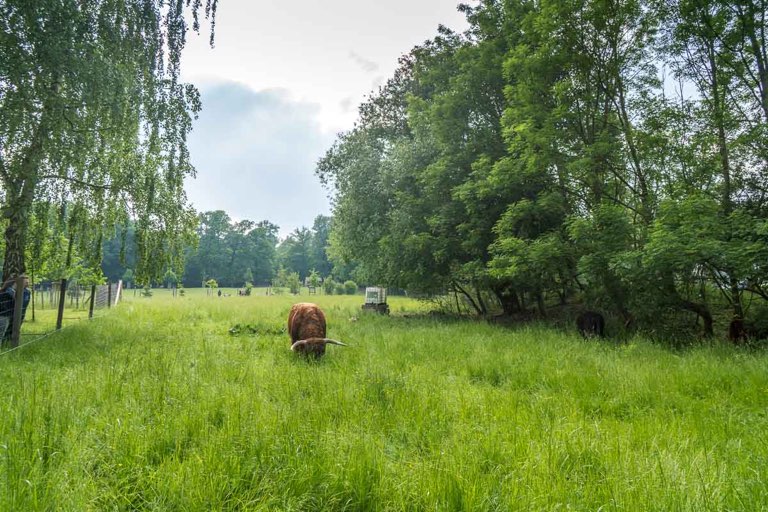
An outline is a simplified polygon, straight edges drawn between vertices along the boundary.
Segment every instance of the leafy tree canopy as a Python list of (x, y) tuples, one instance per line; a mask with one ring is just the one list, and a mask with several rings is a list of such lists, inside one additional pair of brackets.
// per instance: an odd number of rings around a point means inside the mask
[(184, 0), (169, 2), (162, 0), (90, 0), (83, 2), (48, 0), (5, 0), (0, 3), (0, 102), (0, 180), (5, 231), (4, 276), (27, 270), (26, 248), (34, 206), (38, 201), (69, 210), (67, 238), (77, 237), (93, 262), (100, 262), (101, 243), (118, 226), (134, 220), (137, 258), (135, 271), (137, 282), (159, 278), (168, 266), (181, 271), (181, 250), (194, 225), (195, 215), (187, 205), (183, 189), (184, 178), (194, 174), (186, 143), (193, 118), (201, 108), (198, 90), (179, 80), (181, 54), (190, 27), (199, 32), (201, 16), (210, 19), (212, 39), (217, 0)]

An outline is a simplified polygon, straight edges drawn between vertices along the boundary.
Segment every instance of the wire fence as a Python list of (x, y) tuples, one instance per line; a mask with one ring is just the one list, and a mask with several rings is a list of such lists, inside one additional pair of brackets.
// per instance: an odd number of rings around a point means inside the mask
[[(42, 339), (65, 327), (94, 317), (95, 312), (104, 311), (118, 304), (122, 294), (122, 281), (100, 285), (84, 285), (75, 281), (60, 280), (56, 281), (29, 282), (24, 278), (18, 278), (12, 284), (6, 283), (0, 289), (0, 336), (2, 336), (1, 355)], [(21, 295), (16, 290), (24, 290)]]

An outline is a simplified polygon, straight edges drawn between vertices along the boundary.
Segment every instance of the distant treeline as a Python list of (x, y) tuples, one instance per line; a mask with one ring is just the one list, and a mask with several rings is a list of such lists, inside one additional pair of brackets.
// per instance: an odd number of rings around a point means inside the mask
[[(295, 230), (281, 242), (278, 237), (278, 226), (268, 221), (255, 222), (250, 220), (234, 221), (223, 210), (200, 213), (197, 231), (197, 243), (188, 245), (185, 250), (185, 262), (183, 274), (179, 276), (169, 270), (160, 284), (182, 283), (185, 287), (199, 287), (212, 278), (222, 287), (243, 287), (247, 281), (257, 286), (266, 286), (271, 284), (281, 268), (290, 273), (297, 273), (302, 281), (314, 270), (323, 278), (331, 275), (334, 270), (325, 252), (332, 219), (326, 216), (317, 216), (311, 228), (302, 227)], [(122, 279), (132, 283), (135, 258), (132, 227), (121, 233), (105, 243), (102, 267), (105, 276), (112, 280)], [(337, 268), (334, 277), (338, 280), (346, 279), (348, 272)], [(121, 247), (125, 247), (124, 256), (121, 261)]]
[(393, 77), (360, 107), (356, 128), (341, 135), (318, 165), (318, 176), (335, 191), (331, 253), (358, 266), (358, 278), (427, 293), (454, 291), (480, 315), (498, 308), (511, 315), (534, 311), (546, 316), (554, 306), (573, 303), (611, 313), (618, 323), (663, 335), (723, 335), (731, 318), (758, 317), (768, 303), (768, 3), (745, 0), (673, 0), (569, 1), (482, 0), (473, 6), (461, 5), (470, 25), (463, 35), (441, 28), (437, 36), (403, 56)]

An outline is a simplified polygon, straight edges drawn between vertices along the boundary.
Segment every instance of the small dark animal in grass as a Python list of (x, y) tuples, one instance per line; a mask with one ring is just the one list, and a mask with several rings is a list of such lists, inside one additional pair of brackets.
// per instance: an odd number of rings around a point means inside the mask
[(605, 322), (603, 317), (600, 313), (589, 311), (587, 311), (578, 316), (577, 321), (577, 327), (579, 332), (585, 339), (596, 336), (599, 337), (604, 337), (604, 332)]
[(729, 326), (728, 335), (728, 339), (735, 344), (738, 344), (747, 340), (748, 336), (747, 330), (743, 319), (735, 318), (731, 322)]
[(288, 329), (292, 344), (291, 350), (298, 353), (320, 357), (325, 354), (325, 345), (330, 344), (347, 346), (343, 343), (326, 338), (326, 321), (324, 313), (315, 303), (297, 303), (292, 306), (288, 319)]
[(764, 332), (753, 323), (740, 318), (735, 318), (730, 322), (728, 333), (728, 338), (732, 343), (737, 344), (747, 343), (766, 338), (768, 338), (768, 332)]

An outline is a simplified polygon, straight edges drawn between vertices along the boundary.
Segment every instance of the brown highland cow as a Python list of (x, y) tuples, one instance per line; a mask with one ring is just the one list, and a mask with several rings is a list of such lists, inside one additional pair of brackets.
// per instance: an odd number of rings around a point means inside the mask
[(292, 306), (288, 319), (288, 331), (291, 338), (291, 350), (307, 356), (313, 355), (318, 358), (324, 355), (326, 344), (346, 346), (345, 344), (338, 341), (326, 338), (326, 321), (324, 313), (315, 303), (297, 303)]

